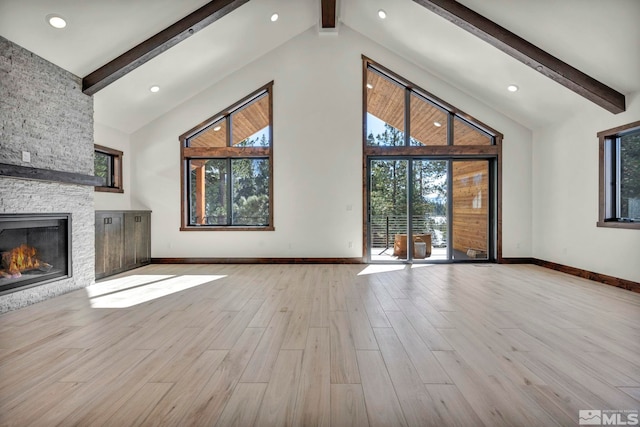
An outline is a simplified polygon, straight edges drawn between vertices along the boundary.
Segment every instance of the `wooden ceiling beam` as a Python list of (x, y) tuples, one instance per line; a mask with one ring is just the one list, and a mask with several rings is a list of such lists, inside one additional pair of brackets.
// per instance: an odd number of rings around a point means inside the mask
[(213, 0), (195, 11), (126, 52), (83, 78), (83, 94), (92, 95), (143, 64), (216, 21), (250, 0)]
[(323, 29), (336, 28), (336, 0), (321, 0), (322, 27)]
[(626, 107), (624, 95), (555, 57), (485, 17), (470, 9), (454, 0), (413, 0), (413, 1), (462, 28), (539, 72), (605, 109), (615, 114), (625, 111)]

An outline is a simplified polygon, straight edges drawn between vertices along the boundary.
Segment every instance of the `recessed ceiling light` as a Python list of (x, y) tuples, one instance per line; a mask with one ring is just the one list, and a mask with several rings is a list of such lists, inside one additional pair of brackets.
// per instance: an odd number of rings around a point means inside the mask
[(372, 89), (373, 87), (373, 85), (369, 83), (367, 83), (366, 86), (368, 89)]
[(516, 85), (509, 85), (507, 88), (508, 91), (513, 92), (517, 92), (519, 89), (520, 88)]
[(383, 9), (379, 9), (381, 10), (377, 10), (379, 11), (377, 12), (380, 19), (386, 19), (387, 15), (385, 11)]
[(278, 13), (273, 13), (270, 18), (271, 21), (273, 22), (277, 21), (279, 17)]
[(433, 122), (434, 126), (439, 127), (443, 126), (442, 125), (441, 123), (436, 121), (437, 122)]
[(220, 131), (222, 127), (221, 126), (217, 126), (212, 129), (216, 132), (219, 131)]
[(49, 14), (51, 15), (47, 15), (46, 20), (51, 26), (57, 29), (60, 29), (65, 28), (67, 24), (66, 20), (59, 15), (55, 14)]
[(150, 92), (155, 93), (159, 92), (160, 88), (160, 87), (156, 85), (149, 87)]

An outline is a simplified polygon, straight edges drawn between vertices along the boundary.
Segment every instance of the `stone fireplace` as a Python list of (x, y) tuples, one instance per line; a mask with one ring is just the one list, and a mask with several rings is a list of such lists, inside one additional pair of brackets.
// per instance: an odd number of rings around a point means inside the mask
[[(0, 266), (5, 272), (0, 279), (0, 313), (16, 309), (88, 286), (95, 282), (94, 211), (94, 185), (89, 178), (93, 177), (94, 150), (93, 129), (93, 98), (82, 93), (81, 79), (6, 39), (0, 36), (0, 106), (0, 179), (0, 216), (4, 221), (0, 228), (0, 252), (9, 253), (25, 244), (21, 251), (31, 255), (30, 265), (19, 267), (9, 265), (16, 253), (4, 255), (7, 266)], [(34, 230), (26, 231), (24, 220), (32, 215), (36, 217)]]
[(0, 294), (38, 285), (70, 277), (72, 273), (71, 263), (72, 259), (71, 242), (71, 214), (32, 214), (0, 215)]

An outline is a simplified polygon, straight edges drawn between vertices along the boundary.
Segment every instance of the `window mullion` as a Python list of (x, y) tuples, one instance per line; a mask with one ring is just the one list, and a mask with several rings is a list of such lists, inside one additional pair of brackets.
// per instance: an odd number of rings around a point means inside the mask
[(614, 153), (613, 157), (614, 167), (613, 171), (615, 175), (614, 176), (614, 189), (613, 196), (614, 218), (619, 219), (622, 217), (621, 202), (621, 180), (622, 176), (621, 167), (621, 137), (616, 137), (614, 143)]
[(404, 100), (405, 106), (404, 129), (405, 127), (404, 140), (404, 146), (410, 146), (410, 98), (411, 92), (409, 88), (405, 88), (405, 95)]
[(233, 212), (232, 205), (232, 189), (233, 191), (232, 184), (233, 180), (231, 162), (232, 164), (232, 159), (227, 157), (227, 217), (227, 225), (233, 225), (233, 221), (232, 216)]

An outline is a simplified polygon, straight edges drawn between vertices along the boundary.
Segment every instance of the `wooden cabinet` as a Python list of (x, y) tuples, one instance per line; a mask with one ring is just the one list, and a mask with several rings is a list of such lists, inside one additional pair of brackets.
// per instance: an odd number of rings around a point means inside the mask
[(95, 211), (95, 245), (96, 249), (95, 272), (97, 279), (142, 266), (150, 262), (150, 211)]
[(145, 212), (138, 211), (134, 212), (124, 212), (124, 232), (126, 237), (124, 240), (124, 269), (132, 269), (150, 262), (150, 212)]

